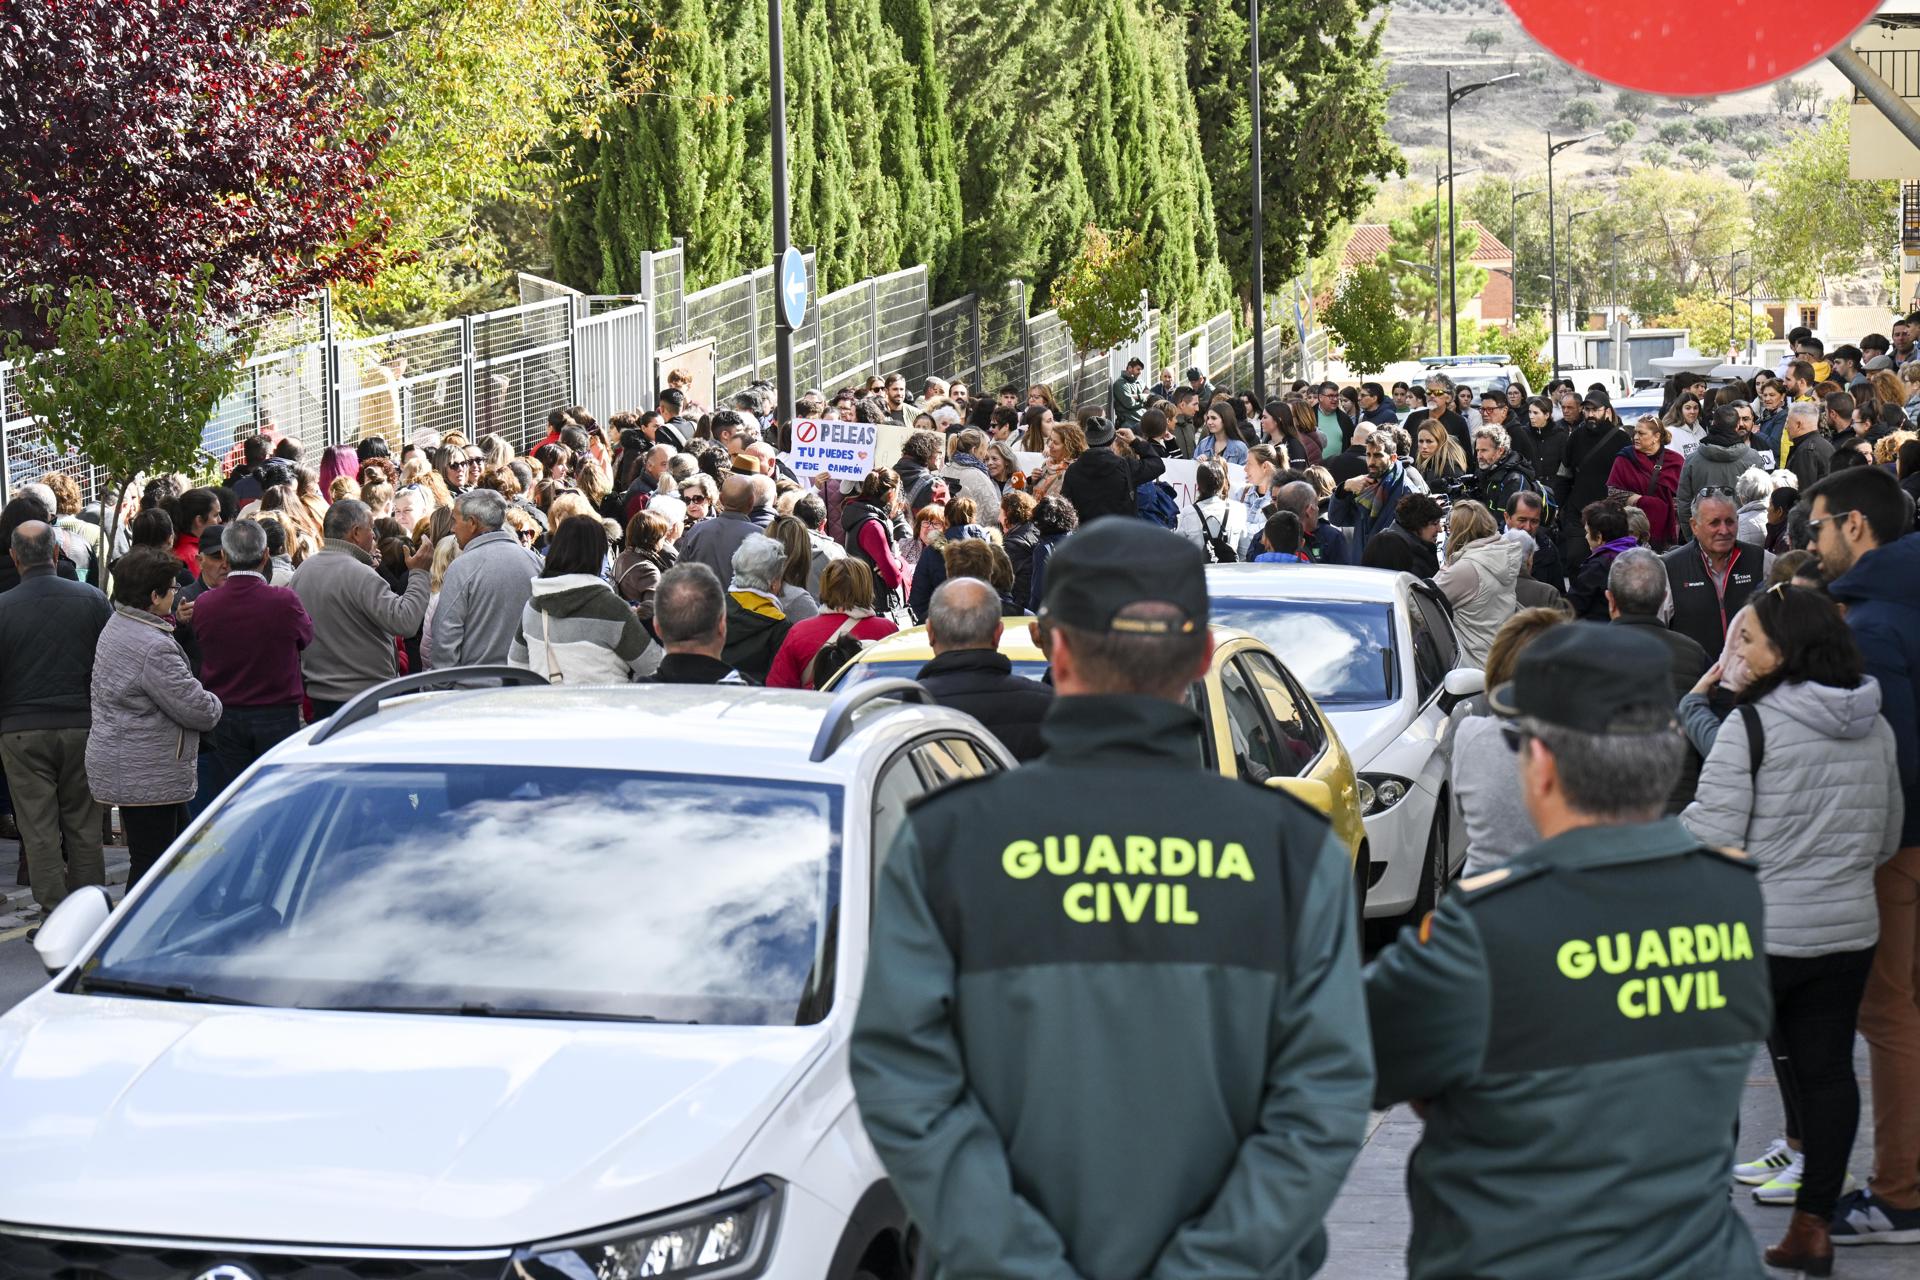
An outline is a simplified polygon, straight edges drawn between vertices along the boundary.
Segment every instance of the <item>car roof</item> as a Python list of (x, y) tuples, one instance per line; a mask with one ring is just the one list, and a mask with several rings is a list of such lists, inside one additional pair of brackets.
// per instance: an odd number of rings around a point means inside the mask
[(860, 714), (853, 737), (821, 763), (809, 760), (815, 739), (835, 700), (832, 694), (731, 685), (642, 685), (462, 689), (397, 697), (383, 703), (378, 712), (311, 743), (312, 729), (274, 752), (274, 763), (353, 763), (415, 761), (609, 767), (734, 776), (837, 778), (857, 769), (868, 750), (890, 750), (894, 741), (934, 727), (972, 727), (972, 719), (942, 708), (914, 705), (907, 713)]
[(1414, 581), (1413, 575), (1397, 571), (1350, 566), (1320, 565), (1280, 567), (1251, 563), (1207, 565), (1206, 574), (1210, 596), (1230, 595), (1290, 599), (1389, 603), (1399, 599), (1404, 589), (1403, 582)]

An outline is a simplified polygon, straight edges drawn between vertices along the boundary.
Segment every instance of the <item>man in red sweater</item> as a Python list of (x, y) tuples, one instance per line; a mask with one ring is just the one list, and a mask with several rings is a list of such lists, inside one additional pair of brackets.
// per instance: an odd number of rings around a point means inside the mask
[(221, 777), (230, 782), (258, 757), (300, 728), (304, 692), (300, 652), (313, 640), (313, 624), (299, 597), (289, 588), (271, 586), (266, 579), (268, 556), (265, 530), (255, 521), (238, 521), (224, 527), (222, 545), (230, 569), (224, 582), (196, 600), (192, 622), (202, 652), (201, 682), (220, 699), (224, 711), (212, 737)]

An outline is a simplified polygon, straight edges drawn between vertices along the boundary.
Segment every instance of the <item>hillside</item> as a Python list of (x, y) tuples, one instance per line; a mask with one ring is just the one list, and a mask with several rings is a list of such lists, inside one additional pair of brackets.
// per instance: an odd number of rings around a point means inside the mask
[[(1850, 90), (1840, 74), (1823, 61), (1794, 77), (1807, 91), (1798, 103), (1784, 104), (1774, 86), (1713, 100), (1689, 100), (1626, 95), (1573, 69), (1535, 43), (1499, 0), (1398, 0), (1388, 11), (1385, 45), (1394, 95), (1389, 114), (1392, 135), (1406, 153), (1412, 182), (1423, 171), (1429, 184), (1444, 147), (1444, 76), (1451, 68), (1457, 84), (1517, 71), (1523, 78), (1471, 96), (1454, 109), (1455, 163), (1462, 169), (1478, 164), (1487, 173), (1516, 176), (1544, 171), (1547, 128), (1558, 137), (1576, 136), (1627, 118), (1634, 123), (1633, 137), (1617, 150), (1606, 137), (1563, 153), (1555, 161), (1556, 177), (1590, 176), (1604, 183), (1620, 169), (1640, 162), (1722, 172), (1743, 182), (1751, 182), (1750, 150), (1779, 140), (1793, 124), (1807, 120), (1826, 100)], [(1710, 39), (1701, 43), (1701, 57), (1715, 57)]]

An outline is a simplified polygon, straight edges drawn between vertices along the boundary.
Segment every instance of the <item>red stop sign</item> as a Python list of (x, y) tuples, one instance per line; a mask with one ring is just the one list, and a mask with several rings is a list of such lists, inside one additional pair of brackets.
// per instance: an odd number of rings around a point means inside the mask
[(1528, 33), (1563, 60), (1603, 81), (1626, 88), (1667, 95), (1693, 97), (1737, 92), (1780, 79), (1822, 58), (1848, 39), (1881, 6), (1879, 0), (1650, 0), (1506, 0)]

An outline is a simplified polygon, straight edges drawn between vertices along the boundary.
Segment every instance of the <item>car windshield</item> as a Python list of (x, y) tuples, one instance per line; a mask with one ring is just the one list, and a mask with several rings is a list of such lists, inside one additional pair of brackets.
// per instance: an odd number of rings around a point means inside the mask
[(816, 785), (599, 769), (378, 764), (265, 769), (213, 813), (77, 976), (72, 989), (224, 1003), (453, 1014), (781, 1025), (818, 1021), (830, 1003), (838, 894), (840, 790)]
[[(852, 666), (836, 687), (842, 688), (866, 681), (883, 678), (917, 679), (927, 659), (911, 659), (902, 661), (875, 661), (858, 663)], [(1036, 659), (1031, 660), (1015, 659), (1011, 665), (1012, 674), (1041, 682), (1047, 672), (1048, 665), (1044, 660)]]
[(1317, 703), (1328, 708), (1354, 709), (1388, 704), (1396, 697), (1396, 672), (1391, 605), (1380, 603), (1214, 596), (1211, 602), (1212, 621), (1246, 631), (1267, 645), (1304, 685)]

